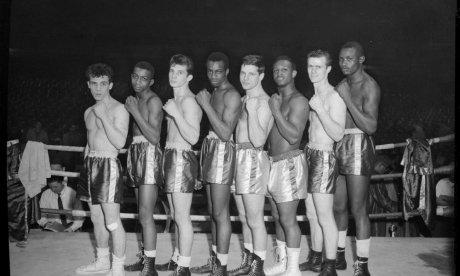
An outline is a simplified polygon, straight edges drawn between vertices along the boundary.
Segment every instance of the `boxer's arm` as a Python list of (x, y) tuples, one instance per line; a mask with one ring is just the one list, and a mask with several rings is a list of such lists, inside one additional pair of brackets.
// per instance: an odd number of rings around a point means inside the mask
[(137, 124), (143, 135), (150, 143), (154, 145), (158, 143), (160, 139), (161, 127), (163, 116), (163, 112), (161, 100), (157, 97), (150, 97), (147, 101), (148, 117), (147, 121), (140, 113), (141, 112), (136, 112), (132, 113), (133, 117)]
[(225, 93), (224, 100), (224, 105), (225, 105), (222, 117), (222, 121), (219, 117), (215, 110), (210, 106), (207, 108), (205, 110), (213, 130), (216, 134), (221, 140), (226, 141), (230, 140), (232, 134), (234, 130), (240, 114), (241, 110), (241, 99), (239, 94), (236, 90), (232, 89)]
[(274, 121), (282, 137), (292, 145), (298, 142), (301, 138), (308, 119), (309, 110), (309, 106), (308, 101), (305, 97), (297, 97), (294, 99), (290, 100), (289, 104), (290, 110), (286, 119), (281, 113), (281, 112), (274, 114)]
[(323, 127), (328, 136), (332, 138), (336, 142), (340, 141), (343, 137), (344, 133), (346, 118), (346, 106), (344, 102), (339, 95), (334, 93), (332, 96), (328, 97), (327, 101), (329, 102), (330, 107), (328, 112), (323, 109), (322, 112), (317, 113)]
[(190, 97), (186, 97), (188, 98), (183, 99), (181, 103), (181, 108), (183, 113), (179, 112), (178, 116), (174, 117), (174, 121), (181, 135), (186, 141), (192, 145), (196, 144), (199, 138), (200, 128), (200, 123), (202, 115), (202, 112), (200, 107), (194, 98)]
[(121, 103), (114, 111), (114, 118), (113, 123), (109, 120), (108, 114), (100, 118), (103, 124), (107, 137), (110, 142), (115, 148), (120, 149), (125, 145), (127, 135), (129, 126), (129, 113)]
[(377, 129), (378, 110), (380, 99), (380, 89), (378, 85), (375, 81), (369, 81), (364, 84), (365, 94), (362, 107), (362, 112), (357, 108), (351, 100), (348, 103), (346, 102), (347, 107), (350, 112), (353, 119), (359, 129), (366, 133), (370, 135), (374, 134)]
[(264, 146), (269, 133), (273, 125), (274, 120), (267, 101), (260, 101), (260, 104), (256, 110), (248, 111), (248, 135), (250, 140), (254, 147), (259, 147)]

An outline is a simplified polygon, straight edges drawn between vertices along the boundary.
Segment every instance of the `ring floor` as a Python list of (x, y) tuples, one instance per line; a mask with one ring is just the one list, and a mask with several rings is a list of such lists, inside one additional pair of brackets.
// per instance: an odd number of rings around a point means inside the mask
[[(61, 233), (47, 232), (36, 229), (32, 229), (29, 234), (28, 243), (25, 248), (17, 247), (14, 243), (10, 243), (9, 250), (10, 276), (35, 276), (39, 275), (56, 276), (76, 275), (75, 270), (78, 266), (87, 264), (95, 258), (94, 237), (91, 233), (84, 232), (68, 233)], [(453, 260), (454, 238), (406, 238), (372, 237), (371, 242), (369, 269), (372, 276), (387, 275), (455, 275), (453, 271)], [(209, 255), (210, 234), (196, 233), (194, 237), (191, 266), (204, 265)], [(172, 252), (172, 241), (173, 235), (166, 233), (158, 233), (156, 264), (167, 262)], [(235, 267), (240, 263), (240, 243), (241, 235), (232, 233), (228, 263), (229, 270)], [(139, 246), (140, 235), (135, 233), (127, 233), (126, 258), (126, 263), (131, 263), (135, 261)], [(354, 250), (349, 250), (355, 246), (354, 238), (347, 236), (347, 246), (346, 257), (348, 265), (346, 271), (338, 271), (338, 275), (353, 275), (353, 268)], [(273, 249), (274, 236), (269, 234), (267, 255), (265, 266), (269, 266), (274, 262)], [(308, 250), (307, 240), (308, 236), (302, 236), (300, 262), (305, 261)], [(301, 275), (318, 275), (318, 273), (304, 271)], [(135, 276), (140, 272), (126, 272), (126, 276)], [(170, 272), (159, 272), (159, 276), (172, 274)]]

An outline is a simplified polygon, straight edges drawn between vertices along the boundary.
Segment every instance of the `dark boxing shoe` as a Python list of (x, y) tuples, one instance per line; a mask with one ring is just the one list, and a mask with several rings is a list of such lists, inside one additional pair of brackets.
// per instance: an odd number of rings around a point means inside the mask
[(322, 252), (320, 251), (315, 251), (311, 249), (308, 256), (306, 262), (303, 263), (298, 266), (301, 271), (305, 271), (310, 270), (315, 272), (319, 272), (321, 271), (322, 257)]
[(335, 265), (335, 259), (329, 260), (330, 259), (325, 259), (325, 261), (322, 266), (321, 272), (320, 272), (319, 276), (337, 276)]
[(265, 274), (263, 268), (264, 262), (260, 257), (253, 253), (253, 261), (252, 261), (249, 273), (246, 275), (251, 276), (265, 276)]
[(143, 259), (144, 261), (143, 254), (143, 250), (141, 250), (135, 255), (139, 258), (138, 259), (135, 263), (127, 265), (124, 266), (124, 270), (129, 271), (141, 271), (143, 268)]
[(184, 267), (180, 266), (177, 265), (176, 269), (175, 269), (174, 273), (173, 273), (169, 276), (191, 276), (191, 273), (189, 268), (188, 267)]
[(370, 273), (368, 269), (368, 259), (366, 258), (358, 257), (358, 258), (354, 264), (353, 266), (354, 268), (354, 276), (370, 276)]
[(211, 274), (210, 272), (209, 276), (226, 276), (228, 275), (227, 270), (227, 266), (225, 265), (226, 266), (221, 265), (220, 260), (216, 258), (213, 264)]
[(216, 254), (212, 251), (211, 250), (211, 255), (208, 259), (207, 262), (208, 263), (198, 267), (191, 267), (190, 270), (191, 273), (202, 274), (209, 273), (212, 271), (213, 265), (215, 261), (217, 258)]
[(337, 252), (335, 264), (335, 268), (338, 270), (346, 270), (347, 266), (347, 263), (345, 257), (345, 251), (344, 247), (342, 250), (341, 248), (337, 250)]
[(244, 248), (242, 252), (242, 261), (240, 265), (240, 266), (230, 271), (228, 271), (228, 276), (234, 276), (243, 275), (247, 275), (249, 272), (251, 268), (251, 265), (253, 261), (253, 255), (250, 251), (245, 248)]
[(158, 276), (158, 274), (155, 268), (155, 257), (150, 257), (144, 256), (143, 268), (139, 276)]
[(155, 265), (156, 270), (159, 271), (175, 271), (177, 267), (178, 266), (176, 262), (171, 259), (167, 262), (167, 263), (159, 265)]

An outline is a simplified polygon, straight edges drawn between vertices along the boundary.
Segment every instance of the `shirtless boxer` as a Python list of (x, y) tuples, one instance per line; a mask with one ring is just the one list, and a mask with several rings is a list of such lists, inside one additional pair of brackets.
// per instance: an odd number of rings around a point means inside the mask
[(212, 273), (209, 275), (227, 275), (227, 263), (231, 232), (231, 227), (229, 209), (230, 187), (233, 181), (235, 166), (235, 145), (233, 141), (233, 133), (241, 111), (241, 100), (240, 95), (227, 78), (229, 71), (229, 59), (224, 53), (214, 52), (209, 55), (206, 62), (208, 78), (214, 89), (211, 95), (205, 88), (197, 94), (196, 100), (206, 114), (211, 124), (211, 129), (202, 144), (200, 161), (202, 181), (206, 186), (208, 202), (208, 209), (211, 216), (212, 249), (208, 264), (195, 268), (191, 268), (192, 273)]
[[(309, 171), (308, 180), (308, 196), (306, 201), (307, 217), (309, 221), (312, 239), (312, 248), (310, 252), (308, 261), (312, 262), (308, 268), (314, 271), (321, 271), (319, 275), (326, 276), (336, 275), (335, 264), (338, 233), (333, 212), (334, 193), (337, 176), (337, 165), (334, 153), (334, 143), (341, 140), (344, 132), (346, 107), (343, 101), (328, 80), (328, 75), (331, 70), (331, 59), (328, 51), (317, 50), (310, 52), (307, 56), (307, 66), (309, 78), (313, 84), (315, 93), (309, 102), (312, 112), (310, 112), (309, 140), (306, 150)], [(321, 260), (321, 250), (324, 239), (325, 258), (324, 264), (317, 266), (316, 260)]]
[(197, 143), (199, 136), (202, 111), (189, 87), (189, 83), (192, 79), (193, 65), (192, 61), (189, 57), (179, 54), (173, 56), (170, 61), (169, 82), (174, 92), (174, 98), (167, 101), (163, 108), (167, 113), (167, 135), (165, 148), (163, 158), (163, 166), (165, 186), (165, 190), (171, 210), (171, 214), (174, 220), (176, 227), (176, 231), (175, 235), (176, 243), (172, 259), (166, 264), (157, 266), (157, 270), (167, 270), (175, 266), (174, 276), (190, 275), (190, 270), (191, 252), (193, 240), (193, 229), (190, 217), (190, 211), (193, 193), (195, 187), (198, 170), (198, 162), (192, 146)]
[(364, 71), (363, 66), (365, 59), (363, 48), (358, 42), (352, 41), (344, 44), (340, 50), (339, 65), (346, 78), (335, 87), (347, 106), (345, 134), (343, 138), (336, 146), (336, 154), (338, 161), (339, 171), (338, 184), (334, 196), (334, 213), (339, 232), (336, 268), (341, 269), (346, 269), (345, 252), (345, 245), (348, 223), (348, 205), (349, 203), (356, 227), (356, 247), (357, 259), (354, 265), (354, 275), (370, 275), (368, 269), (368, 263), (370, 243), (370, 224), (367, 206), (370, 179), (373, 169), (375, 154), (375, 146), (372, 136), (377, 130), (378, 108), (380, 100), (380, 88), (376, 81)]
[(162, 104), (161, 99), (150, 89), (154, 82), (154, 68), (149, 62), (141, 61), (136, 64), (131, 75), (131, 83), (136, 96), (130, 96), (126, 99), (125, 106), (135, 121), (132, 126), (133, 136), (133, 143), (128, 147), (127, 158), (127, 168), (131, 185), (138, 190), (137, 194), (139, 213), (139, 218), (142, 228), (142, 240), (143, 248), (141, 254), (141, 260), (124, 268), (129, 271), (141, 270), (140, 276), (148, 276), (157, 275), (155, 268), (156, 246), (157, 233), (153, 215), (156, 202), (158, 195), (158, 187), (162, 184), (161, 169), (162, 153), (159, 146), (161, 127), (163, 116)]
[[(96, 242), (96, 260), (91, 264), (77, 268), (76, 274), (108, 273), (107, 275), (125, 276), (124, 267), (126, 238), (124, 229), (120, 219), (120, 204), (123, 195), (122, 191), (123, 185), (121, 164), (117, 157), (119, 149), (123, 148), (126, 141), (129, 125), (129, 114), (123, 105), (111, 97), (109, 93), (113, 86), (113, 69), (106, 64), (98, 63), (89, 66), (86, 72), (87, 84), (96, 103), (85, 111), (84, 118), (87, 131), (88, 144), (85, 148), (85, 155), (83, 176), (84, 182), (79, 186), (78, 193), (81, 199), (87, 201), (90, 209)], [(111, 234), (113, 243), (112, 268), (110, 265), (108, 240)]]
[(301, 275), (299, 268), (299, 263), (301, 232), (296, 218), (299, 199), (305, 199), (307, 195), (307, 179), (308, 169), (305, 154), (299, 147), (308, 118), (309, 110), (308, 100), (295, 87), (296, 68), (294, 63), (288, 56), (279, 56), (275, 61), (273, 68), (273, 78), (278, 87), (278, 93), (271, 96), (269, 104), (275, 123), (270, 132), (268, 139), (268, 148), (271, 166), (268, 187), (268, 193), (274, 215), (281, 227), (276, 227), (277, 261), (273, 267), (265, 269), (265, 275), (290, 275), (294, 276)]
[(252, 262), (250, 266), (245, 268), (245, 272), (238, 268), (238, 273), (233, 272), (228, 275), (264, 275), (263, 268), (266, 253), (267, 235), (264, 220), (264, 205), (269, 177), (269, 160), (267, 152), (263, 150), (264, 145), (273, 124), (273, 118), (268, 103), (269, 97), (263, 89), (261, 83), (264, 76), (265, 65), (263, 63), (262, 57), (258, 55), (248, 55), (243, 58), (240, 74), (240, 79), (242, 86), (247, 94), (242, 98), (243, 106), (243, 110), (236, 127), (236, 140), (237, 146), (235, 180), (236, 194), (242, 194), (244, 211), (239, 213), (245, 213), (247, 222), (251, 233), (253, 244)]

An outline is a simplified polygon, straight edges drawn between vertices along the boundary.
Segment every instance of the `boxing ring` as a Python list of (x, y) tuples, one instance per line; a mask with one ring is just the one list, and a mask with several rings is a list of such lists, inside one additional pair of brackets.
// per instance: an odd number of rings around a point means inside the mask
[[(83, 264), (87, 264), (93, 259), (95, 244), (94, 234), (86, 232), (57, 233), (31, 229), (29, 234), (27, 247), (22, 248), (10, 243), (9, 252), (10, 275), (17, 276), (33, 276), (37, 275), (60, 276), (75, 275), (75, 268)], [(454, 238), (394, 237), (372, 237), (369, 264), (371, 275), (455, 275), (454, 252)], [(192, 251), (192, 266), (203, 265), (209, 256), (210, 234), (200, 233), (195, 233)], [(164, 263), (168, 260), (172, 251), (173, 234), (167, 233), (157, 233), (157, 263)], [(229, 251), (228, 268), (233, 268), (239, 265), (242, 239), (241, 235), (232, 233)], [(137, 233), (126, 233), (126, 264), (136, 261), (141, 235)], [(353, 261), (356, 257), (355, 246), (355, 239), (349, 235), (346, 241), (347, 245), (346, 258), (348, 265), (345, 271), (337, 271), (337, 275), (353, 275)], [(44, 213), (65, 214), (88, 217), (91, 212), (75, 210), (40, 209)], [(370, 214), (370, 219), (399, 219), (404, 218), (402, 212), (390, 213)], [(275, 258), (270, 253), (273, 249), (274, 235), (268, 235), (266, 266), (271, 266)], [(45, 145), (45, 149), (62, 151), (83, 152), (84, 148), (55, 145)], [(309, 236), (302, 235), (300, 261), (306, 260), (308, 252)], [(66, 177), (79, 177), (79, 172), (59, 171), (52, 170), (50, 174)], [(380, 145), (376, 146), (376, 150), (393, 149), (406, 146), (406, 142), (401, 143)], [(430, 144), (454, 141), (454, 134), (429, 140)], [(402, 177), (402, 173), (372, 175), (371, 180)], [(452, 165), (434, 169), (435, 174), (449, 174), (455, 169)], [(209, 221), (210, 217), (206, 215), (191, 215), (191, 221)], [(154, 220), (172, 220), (168, 214), (153, 214)], [(120, 213), (121, 219), (135, 219), (139, 216), (134, 213)], [(297, 221), (308, 221), (305, 215), (298, 215)], [(301, 275), (318, 275), (310, 271), (303, 271)], [(140, 272), (126, 272), (126, 276), (135, 276)], [(265, 221), (273, 221), (272, 216), (264, 216)], [(231, 216), (231, 221), (239, 221), (238, 216)], [(171, 275), (167, 272), (158, 272), (159, 275)], [(125, 148), (119, 152), (126, 153)]]
[[(71, 210), (41, 209), (41, 212), (45, 213), (60, 214), (64, 214), (83, 217), (90, 217), (90, 211)], [(84, 147), (78, 147), (55, 145), (45, 145), (45, 149), (50, 150), (80, 152), (84, 152)], [(379, 219), (384, 218), (388, 219), (403, 218), (403, 212), (395, 212), (393, 213), (388, 213), (370, 214), (370, 219)], [(376, 145), (375, 150), (378, 151), (399, 148), (407, 146), (407, 142), (402, 142), (400, 143), (393, 143), (378, 145)], [(438, 143), (451, 142), (455, 140), (455, 134), (429, 139), (428, 142), (430, 145)], [(391, 173), (389, 174), (379, 174), (371, 176), (371, 180), (375, 180), (402, 177), (404, 173)], [(54, 175), (66, 177), (79, 177), (80, 173), (76, 172), (51, 170), (51, 174)], [(450, 166), (445, 166), (434, 169), (434, 174), (448, 174), (454, 171), (454, 165)], [(191, 215), (191, 221), (210, 221), (210, 216), (208, 215)], [(134, 213), (120, 213), (120, 217), (123, 219), (137, 219), (138, 215)], [(155, 220), (171, 220), (171, 217), (167, 214), (154, 214), (153, 216)], [(306, 215), (297, 215), (297, 221), (308, 221)], [(230, 216), (230, 221), (239, 221), (239, 216)], [(273, 221), (272, 216), (264, 216), (264, 221)], [(121, 149), (118, 153), (122, 154), (126, 153), (127, 149)], [(417, 212), (412, 212), (410, 216), (419, 214)]]

